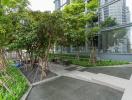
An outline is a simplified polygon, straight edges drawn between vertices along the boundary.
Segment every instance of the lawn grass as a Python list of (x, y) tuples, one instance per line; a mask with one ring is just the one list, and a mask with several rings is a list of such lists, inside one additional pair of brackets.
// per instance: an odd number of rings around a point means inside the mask
[(5, 85), (9, 88), (10, 92), (6, 90), (4, 86), (3, 88), (0, 84), (0, 100), (20, 100), (20, 99), (24, 93), (25, 93), (28, 88), (28, 83), (24, 76), (21, 74), (20, 70), (13, 66), (9, 66), (11, 67), (7, 67), (6, 72), (7, 73), (3, 75), (7, 75), (6, 74), (9, 76), (5, 77), (7, 76), (2, 76), (1, 74), (0, 78), (4, 83), (5, 81)]
[(80, 56), (80, 58), (81, 59), (77, 60), (75, 55), (71, 55), (65, 54), (62, 55), (57, 54), (53, 55), (50, 55), (49, 59), (50, 57), (50, 59), (57, 58), (61, 58), (61, 60), (69, 60), (72, 64), (81, 66), (86, 67), (90, 67), (103, 66), (107, 66), (118, 65), (129, 64), (129, 62), (125, 61), (120, 61), (106, 60), (100, 60), (95, 63), (97, 64), (92, 64), (89, 60), (89, 58), (85, 56)]

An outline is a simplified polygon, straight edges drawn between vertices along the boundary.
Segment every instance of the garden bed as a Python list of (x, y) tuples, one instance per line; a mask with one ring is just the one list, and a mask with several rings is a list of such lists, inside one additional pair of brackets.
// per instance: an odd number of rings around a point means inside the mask
[(118, 65), (129, 64), (129, 62), (122, 61), (118, 61), (106, 60), (101, 60), (96, 62), (96, 64), (93, 64), (88, 61), (90, 60), (80, 60), (72, 59), (68, 59), (71, 60), (72, 64), (73, 64), (85, 67), (90, 67), (103, 66), (109, 66)]
[[(20, 69), (25, 76), (25, 78), (26, 76), (30, 83), (33, 83), (41, 81), (41, 70), (39, 70), (40, 66), (37, 66), (31, 69), (32, 68), (30, 68), (26, 70), (24, 67), (21, 67)], [(43, 80), (51, 77), (57, 76), (58, 75), (50, 71), (48, 71), (46, 72), (47, 76), (43, 78)]]
[(49, 60), (52, 61), (52, 59), (56, 58), (61, 59), (61, 63), (62, 62), (66, 60), (70, 62), (72, 64), (81, 66), (86, 67), (90, 67), (103, 66), (107, 66), (118, 65), (129, 64), (129, 62), (125, 61), (120, 61), (106, 60), (99, 60), (95, 63), (97, 64), (92, 64), (89, 59), (90, 58), (83, 57), (85, 56), (80, 56), (80, 59), (79, 60), (75, 58), (77, 57), (74, 55), (64, 55), (66, 54), (62, 55), (56, 54), (54, 55), (50, 55), (50, 56)]
[(0, 100), (20, 100), (20, 99), (24, 93), (25, 93), (29, 86), (28, 87), (28, 83), (25, 77), (23, 77), (23, 76), (20, 71), (20, 70), (16, 68), (11, 66), (12, 67), (8, 67), (6, 71), (7, 72), (3, 74), (1, 71), (0, 79), (3, 83), (3, 86), (1, 83), (0, 88)]

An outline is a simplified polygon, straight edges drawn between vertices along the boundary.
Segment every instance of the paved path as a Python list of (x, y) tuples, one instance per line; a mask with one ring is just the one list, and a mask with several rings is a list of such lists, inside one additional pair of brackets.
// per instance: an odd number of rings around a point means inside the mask
[(104, 86), (88, 82), (75, 79), (63, 76), (55, 80), (49, 82), (43, 83), (45, 84), (38, 85), (34, 87), (33, 88), (30, 93), (27, 99), (28, 100), (121, 100), (122, 95), (123, 93), (114, 89)]
[[(76, 68), (74, 72), (74, 70), (75, 69), (71, 67), (69, 68), (73, 69), (73, 70), (67, 70), (68, 68), (64, 68), (63, 66), (59, 66), (59, 67), (63, 67), (63, 70), (66, 70), (65, 73), (64, 75), (67, 76), (78, 79), (86, 81), (95, 83), (100, 84), (106, 86), (108, 86), (120, 91), (124, 92), (124, 94), (122, 100), (132, 100), (132, 94), (131, 96), (132, 90), (132, 64), (128, 64), (130, 65), (123, 65), (119, 66), (119, 64), (116, 68), (116, 66), (112, 67), (99, 67), (91, 68), (93, 67), (89, 68), (82, 68), (82, 69), (78, 67), (77, 69), (80, 71), (76, 71)], [(57, 71), (60, 73), (62, 72)], [(59, 70), (59, 69), (60, 68), (56, 69)], [(131, 80), (130, 78), (131, 75)]]
[[(122, 67), (104, 67), (98, 68), (100, 67), (91, 68), (93, 67), (89, 68), (83, 68), (78, 66), (78, 67), (74, 65), (68, 67), (64, 67), (63, 65), (54, 64), (50, 64), (50, 70), (55, 73), (61, 75), (70, 77), (78, 79), (87, 81), (100, 84), (108, 86), (121, 91), (124, 91), (126, 87), (127, 86), (129, 81), (129, 77), (131, 76), (132, 72), (132, 67), (129, 67), (132, 65), (126, 65)], [(76, 67), (78, 68), (73, 68)]]
[(131, 76), (130, 80), (126, 88), (125, 89), (123, 96), (121, 100), (132, 100), (132, 76)]
[(129, 65), (122, 67), (97, 67), (89, 68), (85, 68), (79, 71), (85, 71), (95, 73), (101, 73), (111, 75), (117, 77), (128, 79), (130, 79), (130, 77), (132, 73), (132, 66), (131, 68), (132, 65), (127, 66)]
[[(49, 68), (51, 72), (58, 74), (60, 76), (64, 76), (56, 81), (47, 82), (50, 84), (45, 83), (41, 85), (34, 86), (27, 100), (87, 100), (86, 98), (90, 98), (89, 100), (121, 100), (121, 97), (127, 94), (127, 97), (131, 90), (129, 89), (128, 91), (128, 85), (132, 87), (130, 84), (130, 79), (129, 81), (130, 76), (132, 73), (132, 69), (131, 65), (126, 65), (122, 67), (113, 67), (89, 68), (83, 68), (75, 65), (67, 66), (60, 65), (51, 63)], [(78, 97), (79, 96), (75, 93), (78, 91), (80, 91), (79, 88), (83, 90), (85, 92), (80, 92), (80, 96)], [(77, 86), (78, 84), (78, 87), (75, 92), (75, 89), (74, 84)], [(80, 83), (85, 85), (84, 86), (80, 86)], [(36, 98), (34, 97), (35, 95), (35, 93), (37, 93)], [(99, 98), (97, 94), (99, 94), (101, 98)], [(73, 95), (71, 95), (71, 90), (73, 93)], [(124, 90), (125, 91), (124, 95), (123, 94)], [(86, 86), (85, 82), (86, 83), (88, 84)], [(128, 100), (126, 99), (122, 99), (123, 100)], [(112, 90), (111, 92), (108, 90)], [(132, 98), (130, 94), (130, 98)], [(92, 88), (95, 87), (97, 87), (96, 88)], [(102, 94), (104, 93), (105, 95)], [(88, 94), (90, 95), (85, 95)]]

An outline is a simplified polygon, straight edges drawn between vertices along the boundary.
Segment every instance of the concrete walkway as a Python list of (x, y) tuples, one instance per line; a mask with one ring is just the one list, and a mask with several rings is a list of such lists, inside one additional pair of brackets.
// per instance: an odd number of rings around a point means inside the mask
[(85, 68), (79, 71), (83, 71), (81, 72), (85, 71), (95, 73), (101, 73), (114, 76), (117, 77), (123, 78), (126, 79), (130, 79), (130, 77), (132, 73), (132, 65), (127, 66), (129, 65), (127, 65), (123, 67), (115, 67), (117, 66), (113, 67), (97, 67)]
[(130, 80), (126, 88), (125, 89), (123, 96), (121, 100), (132, 100), (132, 76), (131, 76)]
[[(53, 69), (56, 67), (50, 67), (52, 71), (57, 73), (60, 75), (71, 77), (77, 79), (86, 81), (99, 84), (110, 87), (117, 90), (124, 92), (124, 94), (121, 100), (132, 100), (132, 94), (131, 96), (132, 90), (132, 65), (130, 64), (128, 65), (123, 65), (119, 66), (119, 65), (116, 67), (103, 67), (91, 68), (93, 67), (89, 68), (84, 68), (78, 67), (77, 70), (79, 71), (73, 70), (72, 71), (64, 70), (68, 68), (64, 68), (66, 67), (60, 65), (60, 66), (57, 67), (56, 71)], [(50, 65), (53, 66), (58, 66), (54, 64), (55, 65)], [(74, 66), (70, 66), (71, 69)], [(64, 72), (66, 73), (63, 73)]]
[[(124, 78), (121, 78), (110, 75), (107, 75), (110, 73), (112, 73), (113, 69), (108, 68), (107, 70), (107, 72), (105, 68), (105, 71), (104, 68), (89, 68), (91, 70), (93, 70), (97, 72), (97, 69), (98, 69), (98, 72), (104, 72), (106, 71), (107, 73), (109, 69), (109, 73), (107, 74), (99, 73), (96, 73), (88, 72), (88, 69), (85, 71), (81, 71), (84, 70), (80, 68), (82, 67), (77, 67), (77, 69), (71, 71), (67, 70), (64, 69), (68, 69), (67, 67), (65, 67), (62, 65), (54, 64), (50, 64), (50, 70), (55, 73), (59, 75), (66, 76), (82, 80), (95, 83), (111, 87), (112, 88), (116, 89), (120, 91), (124, 92), (125, 88), (127, 87), (129, 80)], [(130, 74), (130, 70), (132, 70), (132, 66), (131, 68), (129, 68), (126, 70), (124, 71), (129, 71), (129, 73), (125, 72), (125, 73), (122, 72), (121, 74)], [(125, 68), (119, 67), (117, 67), (119, 68), (114, 70), (119, 70), (120, 71), (124, 69)], [(117, 75), (117, 76), (120, 75), (118, 71), (115, 71), (115, 73), (114, 75), (118, 74)], [(69, 69), (74, 67), (76, 66), (73, 65), (68, 67), (70, 68)]]
[(96, 84), (89, 82), (83, 81), (76, 79), (68, 77), (63, 76), (59, 78), (58, 78), (55, 80), (44, 83), (33, 87), (29, 95), (26, 100), (121, 100), (123, 94), (124, 93), (117, 90), (104, 86)]
[[(90, 97), (90, 99), (87, 99), (90, 100), (132, 100), (132, 96), (130, 95), (132, 92), (132, 77), (130, 81), (129, 78), (132, 73), (132, 67), (129, 67), (132, 65), (128, 65), (121, 67), (118, 66), (117, 68), (114, 67), (115, 69), (113, 73), (113, 67), (111, 68), (112, 67), (105, 68), (107, 67), (95, 68), (84, 68), (79, 66), (73, 65), (69, 66), (65, 66), (57, 64), (50, 63), (49, 66), (50, 71), (62, 77), (63, 78), (57, 79), (59, 82), (54, 80), (52, 83), (48, 82), (50, 85), (47, 84), (47, 82), (43, 84), (41, 85), (37, 85), (33, 86), (33, 88), (30, 93), (27, 100), (87, 100), (86, 97), (87, 98)], [(76, 92), (79, 91), (78, 89), (74, 90), (75, 89), (74, 84), (78, 85), (81, 90), (81, 87), (84, 92), (80, 92), (80, 96), (78, 97), (79, 93), (77, 96)], [(87, 86), (80, 86), (80, 82), (82, 84), (87, 83)], [(99, 99), (100, 98), (96, 95), (93, 94), (97, 94), (98, 94), (98, 92), (101, 98)], [(71, 90), (73, 93), (73, 95), (71, 95)], [(94, 85), (97, 89), (93, 88)], [(104, 90), (105, 91), (101, 92), (103, 88)], [(86, 87), (89, 90), (85, 90)], [(89, 95), (88, 97), (87, 96), (86, 94), (90, 94)], [(111, 92), (108, 90), (110, 90), (113, 89)], [(35, 93), (37, 93), (36, 97), (35, 94)], [(128, 97), (129, 97), (129, 99), (125, 98)], [(77, 83), (75, 82), (79, 82), (79, 84)], [(51, 87), (54, 86), (55, 84), (55, 87)], [(64, 91), (62, 90), (63, 88), (64, 90)], [(64, 80), (62, 81), (59, 80)], [(69, 82), (71, 83), (66, 83)], [(97, 93), (95, 92), (98, 91)], [(88, 93), (93, 93), (91, 94)], [(117, 97), (114, 96), (116, 95)], [(67, 86), (68, 84), (68, 88)], [(123, 94), (123, 98), (122, 97)]]

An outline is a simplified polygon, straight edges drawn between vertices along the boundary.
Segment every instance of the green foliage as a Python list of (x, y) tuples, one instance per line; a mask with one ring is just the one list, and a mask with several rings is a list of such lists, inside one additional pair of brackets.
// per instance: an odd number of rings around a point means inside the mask
[(72, 4), (68, 5), (64, 8), (64, 12), (67, 14), (72, 16), (73, 15), (80, 15), (78, 14), (84, 12), (85, 8), (84, 4), (85, 5), (84, 3), (70, 3)]
[(34, 32), (35, 31), (34, 35), (35, 33), (36, 35), (36, 46), (38, 47), (34, 48), (37, 50), (35, 50), (38, 55), (43, 57), (49, 50), (54, 44), (54, 43), (59, 41), (61, 38), (63, 34), (62, 34), (64, 30), (63, 30), (65, 26), (64, 27), (64, 22), (62, 18), (62, 13), (58, 11), (56, 12), (51, 13), (49, 12), (31, 12), (31, 15), (36, 24)]
[(84, 0), (71, 0), (71, 3), (84, 3)]
[[(12, 34), (13, 34), (18, 31), (19, 27), (19, 24), (17, 23), (20, 23), (20, 16), (19, 16), (21, 12), (22, 14), (22, 10), (23, 10), (27, 9), (25, 7), (27, 6), (28, 2), (27, 0), (1, 0), (1, 4), (0, 7), (1, 5), (0, 11), (1, 9), (0, 18), (0, 23), (1, 21), (0, 26), (0, 48), (2, 48), (2, 47), (7, 45), (10, 40), (13, 40)], [(17, 14), (18, 12), (19, 14)], [(19, 17), (19, 21), (18, 19)]]
[[(28, 3), (28, 1), (26, 0), (0, 0), (0, 51), (8, 47), (6, 46), (15, 41), (18, 35), (15, 34), (22, 32), (20, 30), (21, 28), (21, 24), (23, 23), (19, 22), (22, 20), (22, 15), (25, 10)], [(5, 81), (6, 86), (9, 88), (10, 92), (5, 89), (3, 85), (0, 85), (0, 100), (16, 100), (20, 99), (20, 98), (26, 90), (28, 86), (27, 83), (26, 79), (22, 76), (19, 70), (14, 67), (9, 65), (11, 67), (5, 67), (6, 71), (4, 74), (1, 70), (0, 73), (0, 78), (4, 83)], [(5, 57), (1, 58), (5, 62), (4, 58)], [(2, 53), (0, 56), (3, 55)]]
[[(66, 39), (67, 41), (66, 42), (70, 45), (77, 47), (84, 46), (85, 44), (86, 37), (91, 40), (90, 38), (92, 38), (98, 33), (99, 29), (98, 25), (97, 24), (98, 19), (97, 15), (96, 11), (97, 13), (98, 4), (98, 0), (90, 0), (86, 5), (85, 2), (82, 0), (73, 0), (72, 3), (66, 6), (65, 7), (63, 11), (65, 21), (67, 25), (66, 29), (65, 27), (66, 33), (64, 34), (67, 39)], [(88, 9), (88, 13), (86, 14), (84, 13), (85, 9), (86, 8)], [(86, 27), (85, 29), (86, 24), (89, 26), (87, 30), (88, 30), (86, 33)], [(65, 46), (64, 44), (63, 46)]]
[(60, 58), (61, 56), (61, 60), (68, 60), (72, 62), (72, 64), (78, 65), (84, 67), (88, 67), (103, 66), (107, 66), (118, 65), (129, 64), (129, 62), (125, 61), (120, 61), (106, 60), (99, 60), (95, 63), (97, 64), (93, 64), (89, 62), (89, 58), (86, 56), (80, 56), (80, 59), (78, 60), (76, 59), (76, 55), (67, 54), (59, 55), (61, 54), (56, 54), (52, 55), (51, 53), (50, 58), (51, 59), (56, 58)]
[(26, 7), (29, 3), (28, 0), (1, 0), (1, 5), (4, 10), (6, 10), (13, 9)]
[(88, 60), (84, 60), (80, 61), (82, 60), (79, 61), (74, 59), (70, 60), (72, 61), (72, 64), (79, 65), (79, 66), (88, 67), (101, 66), (108, 66), (117, 65), (130, 64), (128, 62), (122, 61), (117, 61), (105, 60), (97, 61), (96, 64), (94, 64), (90, 63)]
[[(9, 88), (11, 92), (7, 91), (4, 87), (0, 86), (0, 100), (19, 100), (21, 97), (25, 92), (28, 88), (27, 80), (23, 76), (20, 71), (13, 66), (9, 66), (11, 67), (7, 67), (7, 71), (6, 73), (10, 76), (7, 76), (11, 79), (5, 81), (8, 81), (5, 83), (8, 88)], [(2, 80), (6, 80), (5, 79), (6, 76), (0, 76), (1, 81)]]
[(101, 23), (101, 27), (104, 28), (111, 27), (117, 25), (116, 19), (114, 19), (110, 17), (108, 17), (105, 21)]
[(87, 5), (88, 11), (90, 9), (92, 11), (97, 11), (97, 10), (99, 6), (99, 0), (90, 0)]
[(13, 27), (14, 31), (11, 35), (12, 39), (10, 41), (8, 46), (10, 50), (18, 50), (25, 49), (29, 51), (29, 49), (30, 51), (32, 47), (36, 42), (36, 37), (37, 35), (35, 33), (35, 23), (32, 18), (29, 17), (29, 12), (24, 11), (26, 12), (12, 14), (13, 23), (15, 27), (14, 28)]
[(84, 13), (85, 6), (84, 2), (74, 2), (70, 4), (71, 5), (66, 6), (64, 10), (63, 11), (65, 22), (67, 25), (66, 29), (65, 27), (66, 33), (64, 34), (67, 39), (67, 43), (70, 45), (76, 46), (75, 47), (84, 45), (85, 40), (85, 36), (84, 31), (85, 33), (85, 28), (86, 22), (85, 17), (83, 11)]

